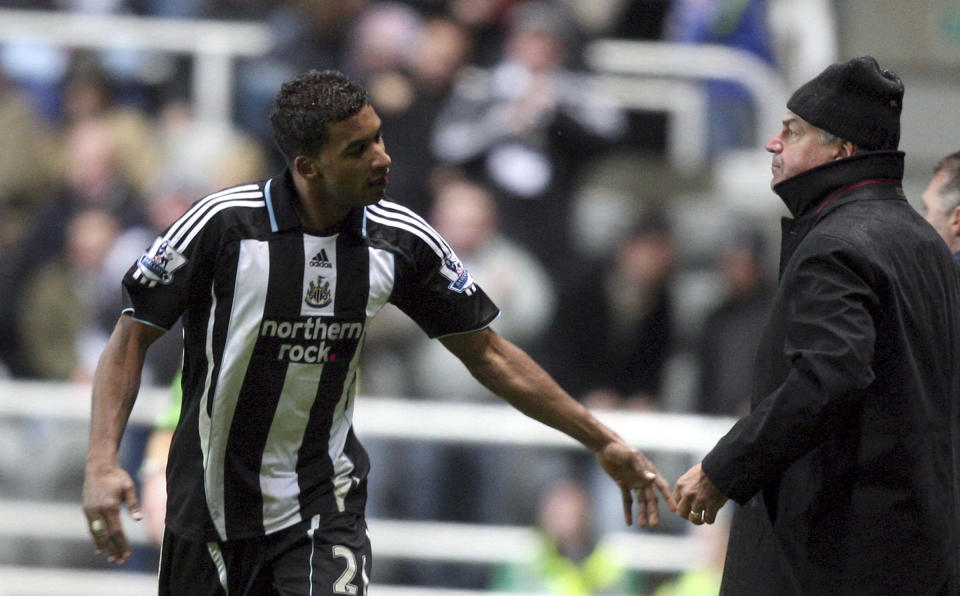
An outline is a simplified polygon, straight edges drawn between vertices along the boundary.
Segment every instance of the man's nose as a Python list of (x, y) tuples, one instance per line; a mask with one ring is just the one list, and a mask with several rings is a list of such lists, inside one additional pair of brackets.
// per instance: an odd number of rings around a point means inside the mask
[(764, 148), (769, 152), (774, 153), (779, 153), (782, 149), (782, 143), (778, 134), (769, 140)]
[(372, 164), (374, 168), (388, 168), (392, 163), (392, 159), (387, 152), (385, 146), (381, 145), (381, 146), (377, 148), (377, 152)]

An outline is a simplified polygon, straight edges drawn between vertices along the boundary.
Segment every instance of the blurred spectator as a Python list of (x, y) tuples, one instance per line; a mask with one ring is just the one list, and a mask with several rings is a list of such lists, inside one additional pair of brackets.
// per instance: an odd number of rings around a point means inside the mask
[(67, 222), (65, 246), (62, 255), (44, 264), (28, 277), (23, 291), (18, 318), (21, 341), (31, 370), (40, 378), (89, 382), (110, 330), (99, 325), (101, 311), (118, 312), (121, 306), (115, 279), (104, 276), (104, 265), (108, 251), (117, 234), (119, 226), (115, 217), (105, 210), (93, 208), (78, 212)]
[[(722, 45), (747, 52), (772, 66), (774, 62), (774, 52), (767, 12), (767, 0), (673, 0), (667, 19), (665, 38), (671, 41)], [(756, 119), (755, 115), (756, 105), (749, 92), (739, 84), (728, 80), (714, 79), (705, 84), (708, 101), (708, 145), (712, 155), (727, 149), (747, 147), (755, 144)]]
[(624, 555), (600, 540), (593, 525), (592, 508), (588, 494), (582, 486), (571, 480), (559, 480), (543, 492), (537, 512), (538, 550), (532, 563), (505, 565), (495, 573), (490, 586), (492, 590), (569, 596), (637, 593), (636, 580), (626, 567)]
[(455, 21), (470, 31), (475, 45), (474, 64), (485, 67), (493, 66), (501, 57), (508, 17), (514, 6), (528, 0), (447, 0), (447, 14)]
[[(170, 190), (172, 183), (179, 190), (191, 189), (197, 192), (193, 198), (249, 180), (264, 178), (271, 174), (271, 165), (264, 146), (257, 139), (226, 122), (203, 121), (194, 118), (190, 105), (187, 101), (174, 99), (166, 103), (160, 112), (158, 119), (158, 140), (160, 155), (152, 181), (154, 186), (159, 185), (161, 189)], [(172, 218), (157, 230), (161, 231), (172, 222)]]
[(675, 578), (658, 585), (652, 596), (715, 596), (720, 593), (722, 575), (730, 529), (730, 515), (723, 510), (714, 523), (691, 527), (690, 531), (697, 543), (698, 552), (690, 558), (696, 562), (688, 569)]
[(730, 416), (739, 416), (747, 412), (752, 388), (754, 366), (762, 328), (774, 295), (775, 286), (768, 270), (765, 238), (759, 229), (750, 228), (734, 231), (720, 252), (718, 267), (726, 289), (724, 298), (705, 318), (698, 342), (699, 386), (697, 397), (697, 411), (704, 414)]
[[(449, 243), (473, 278), (483, 281), (485, 290), (501, 309), (501, 315), (490, 327), (524, 349), (534, 345), (545, 331), (553, 313), (554, 297), (551, 280), (533, 255), (499, 233), (496, 204), (488, 188), (451, 174), (439, 177), (429, 221)], [(534, 480), (552, 467), (540, 457), (506, 458), (494, 448), (416, 445), (378, 456), (378, 461), (392, 461), (389, 466), (383, 465), (373, 482), (413, 484), (421, 488), (398, 504), (399, 514), (414, 517), (514, 523), (522, 518), (521, 504), (531, 502), (533, 495), (523, 494), (537, 486), (517, 486), (511, 479), (522, 477)], [(383, 312), (370, 332), (364, 364), (365, 371), (382, 371), (386, 378), (364, 380), (364, 386), (379, 393), (406, 381), (409, 394), (440, 400), (475, 401), (497, 401), (491, 393), (477, 384), (465, 367), (443, 345), (429, 339), (406, 319)], [(466, 496), (455, 487), (463, 484), (450, 481), (451, 475), (478, 488)], [(379, 499), (393, 488), (371, 491), (371, 499)], [(390, 367), (391, 359), (403, 359)], [(389, 506), (371, 503), (372, 508)]]
[(47, 195), (55, 184), (58, 166), (52, 129), (44, 118), (34, 110), (26, 96), (22, 95), (0, 71), (0, 155), (4, 155), (0, 162), (0, 262), (6, 266), (8, 257), (20, 241)]
[[(23, 236), (19, 247), (11, 256), (2, 298), (9, 312), (21, 313), (22, 293), (26, 280), (49, 260), (62, 254), (65, 249), (69, 223), (78, 214), (91, 209), (108, 212), (121, 230), (144, 225), (147, 220), (146, 213), (137, 194), (121, 175), (117, 166), (117, 151), (112, 134), (106, 122), (100, 119), (85, 119), (74, 124), (66, 131), (64, 141), (64, 170), (63, 177), (51, 199), (39, 208), (33, 223)], [(18, 374), (34, 374), (28, 368)], [(29, 349), (19, 345), (20, 350)]]
[(409, 56), (404, 64), (372, 74), (367, 81), (371, 99), (383, 121), (383, 133), (388, 147), (403, 147), (404, 151), (396, 152), (391, 170), (391, 198), (421, 213), (427, 213), (430, 208), (430, 186), (431, 172), (438, 162), (430, 147), (433, 127), (438, 107), (447, 103), (456, 76), (471, 56), (472, 46), (468, 31), (455, 22), (445, 17), (433, 17), (423, 22)]
[(415, 81), (422, 90), (430, 93), (445, 92), (450, 89), (456, 75), (472, 56), (472, 42), (468, 31), (454, 21), (444, 17), (435, 17), (424, 22), (410, 59), (410, 69)]
[[(264, 148), (252, 138), (226, 123), (207, 122), (194, 119), (188, 103), (173, 99), (165, 105), (159, 116), (158, 137), (161, 155), (145, 204), (145, 221), (122, 232), (110, 250), (106, 264), (115, 283), (158, 236), (162, 233), (199, 197), (246, 180), (265, 178), (270, 174)], [(182, 335), (178, 329), (172, 329), (153, 344), (148, 352), (144, 373), (144, 383), (164, 385), (170, 382), (181, 365), (182, 351)], [(115, 322), (118, 311), (112, 311), (105, 324), (109, 330)]]
[(409, 63), (419, 36), (422, 25), (422, 18), (419, 12), (408, 4), (400, 1), (383, 1), (372, 3), (359, 14), (346, 39), (343, 70), (359, 80), (367, 81), (376, 73), (398, 69)]
[(576, 13), (582, 26), (591, 38), (606, 37), (640, 40), (658, 40), (662, 38), (664, 18), (671, 0), (596, 0), (592, 2), (583, 2), (579, 0), (561, 0)]
[(97, 120), (109, 136), (113, 154), (113, 165), (118, 176), (138, 193), (145, 191), (154, 173), (159, 157), (159, 150), (154, 124), (142, 109), (119, 100), (117, 83), (97, 59), (92, 54), (80, 53), (74, 60), (64, 80), (62, 95), (62, 121), (67, 130), (88, 120)]
[(108, 211), (116, 218), (121, 229), (142, 225), (148, 221), (140, 194), (123, 174), (121, 149), (111, 123), (104, 118), (90, 117), (81, 119), (71, 124), (64, 133), (64, 162), (63, 179), (54, 197), (27, 242), (30, 258), (34, 263), (45, 255), (57, 251), (62, 247), (66, 221), (76, 213), (86, 208), (98, 208)]
[[(425, 38), (424, 21), (420, 13), (407, 3), (391, 1), (373, 3), (359, 15), (347, 38), (344, 70), (364, 83), (369, 91), (370, 102), (375, 106), (382, 121), (383, 135), (388, 147), (403, 147), (403, 157), (396, 159), (391, 169), (390, 198), (424, 214), (428, 206), (426, 191), (428, 172), (433, 163), (429, 151), (429, 134), (437, 107), (423, 105), (434, 98), (423, 97), (412, 69), (415, 53), (437, 49), (421, 45)], [(443, 61), (447, 58), (434, 54), (427, 59)]]
[(570, 69), (570, 62), (576, 55), (578, 36), (577, 26), (561, 4), (534, 1), (516, 5), (510, 16), (510, 26), (500, 61), (491, 69), (471, 69), (458, 81), (450, 99), (438, 115), (432, 149), (440, 162), (461, 165), (474, 177), (489, 183), (503, 199), (501, 206), (505, 232), (534, 251), (551, 270), (570, 263), (566, 254), (568, 201), (571, 188), (585, 162), (612, 144), (623, 131), (627, 121), (624, 112), (600, 91), (585, 76)]
[(655, 212), (645, 216), (638, 225), (623, 238), (607, 262), (587, 266), (585, 275), (575, 277), (560, 294), (560, 301), (544, 355), (550, 373), (579, 400), (593, 407), (624, 407), (643, 410), (657, 407), (664, 366), (670, 352), (673, 330), (670, 282), (676, 259), (671, 230), (664, 214)]
[[(551, 279), (535, 257), (524, 248), (502, 235), (496, 203), (490, 190), (481, 185), (454, 176), (443, 180), (438, 184), (429, 221), (449, 243), (474, 278), (483, 281), (485, 291), (501, 309), (501, 315), (490, 327), (523, 349), (528, 350), (540, 339), (552, 317), (554, 297)], [(473, 379), (467, 370), (439, 343), (422, 336), (422, 341), (408, 348), (414, 355), (415, 394), (445, 399), (483, 400), (494, 397)], [(446, 371), (441, 375), (436, 375), (438, 370)]]
[(658, 40), (662, 39), (665, 18), (672, 0), (626, 0), (626, 5), (612, 32), (612, 37), (642, 40)]
[[(272, 48), (264, 56), (238, 60), (235, 106), (236, 121), (241, 130), (253, 136), (265, 146), (272, 146), (273, 141), (268, 118), (270, 106), (276, 91), (283, 82), (308, 69), (343, 68), (347, 34), (358, 17), (373, 0), (282, 0), (278, 2), (257, 2), (257, 20), (269, 27), (273, 40)], [(242, 8), (246, 0), (219, 0), (213, 14), (222, 18), (230, 18), (232, 8)], [(275, 159), (274, 170), (283, 167), (275, 151), (270, 156)]]
[(933, 176), (928, 183), (921, 197), (923, 213), (927, 222), (936, 230), (958, 262), (960, 262), (960, 151), (949, 154), (941, 159), (933, 169)]
[[(197, 197), (209, 192), (210, 185), (198, 186), (187, 180), (157, 179), (156, 187), (148, 197), (146, 206), (148, 221), (145, 225), (130, 228), (120, 233), (110, 249), (104, 266), (108, 279), (112, 281), (111, 289), (115, 290), (115, 283), (144, 252), (158, 235), (164, 231), (181, 215), (185, 212)], [(147, 353), (143, 374), (143, 383), (151, 385), (167, 385), (175, 377), (182, 363), (183, 342), (181, 324), (179, 320), (170, 331), (153, 343)], [(104, 313), (103, 326), (107, 331), (111, 330), (119, 311), (115, 309)]]
[(25, 238), (37, 224), (38, 218), (58, 182), (59, 164), (54, 131), (40, 111), (33, 106), (33, 98), (23, 93), (6, 75), (0, 66), (0, 153), (3, 157), (0, 161), (0, 374), (20, 376), (27, 372), (16, 328), (16, 297), (22, 284), (25, 269), (19, 265), (20, 248)]

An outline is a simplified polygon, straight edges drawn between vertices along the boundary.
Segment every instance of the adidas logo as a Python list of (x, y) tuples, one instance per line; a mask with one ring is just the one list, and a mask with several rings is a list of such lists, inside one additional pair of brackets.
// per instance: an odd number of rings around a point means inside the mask
[(312, 267), (326, 268), (327, 269), (332, 268), (332, 263), (328, 259), (325, 249), (321, 249), (316, 255), (314, 255), (309, 264)]

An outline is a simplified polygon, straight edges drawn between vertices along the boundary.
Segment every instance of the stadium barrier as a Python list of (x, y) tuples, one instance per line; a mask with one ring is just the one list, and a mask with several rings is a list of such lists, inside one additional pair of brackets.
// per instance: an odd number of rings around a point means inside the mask
[[(440, 442), (467, 445), (507, 445), (551, 449), (581, 448), (574, 440), (525, 416), (504, 404), (453, 403), (388, 397), (359, 396), (354, 419), (359, 437), (397, 441)], [(517, 563), (531, 560), (536, 550), (536, 535), (531, 527), (385, 519), (370, 519), (369, 525), (378, 558), (475, 564)], [(605, 412), (596, 413), (632, 445), (647, 451), (688, 454), (692, 458), (701, 457), (732, 424), (732, 419), (661, 413)], [(0, 594), (60, 596), (87, 594), (85, 586), (96, 587), (98, 594), (149, 595), (155, 584), (154, 575), (104, 570), (0, 565)], [(89, 420), (90, 386), (75, 384), (0, 380), (0, 422), (15, 425), (57, 422), (62, 429), (67, 424), (85, 437)], [(0, 498), (0, 540), (53, 541), (91, 548), (76, 486), (71, 501)], [(703, 559), (702, 545), (690, 535), (662, 535), (637, 531), (621, 531), (607, 535), (605, 539), (624, 553), (631, 568), (648, 572), (676, 573)], [(131, 425), (149, 426), (170, 400), (168, 389), (144, 387), (131, 414)], [(83, 449), (73, 448), (58, 451), (65, 460), (39, 466), (51, 470), (83, 470)], [(49, 435), (26, 433), (27, 441), (37, 440), (37, 445), (20, 445), (21, 454), (50, 453)], [(379, 585), (370, 592), (375, 596), (410, 596), (442, 593)], [(134, 544), (146, 544), (144, 528), (126, 516), (125, 526)], [(42, 463), (2, 461), (12, 452), (9, 448), (0, 452), (0, 466), (17, 470)]]

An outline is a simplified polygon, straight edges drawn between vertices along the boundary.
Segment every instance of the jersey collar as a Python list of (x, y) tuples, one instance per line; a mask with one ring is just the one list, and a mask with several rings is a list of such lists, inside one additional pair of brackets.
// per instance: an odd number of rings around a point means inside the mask
[[(271, 231), (275, 233), (296, 230), (302, 227), (294, 206), (294, 201), (298, 200), (291, 172), (286, 168), (277, 176), (267, 180), (264, 184), (264, 191), (270, 223)], [(343, 223), (341, 230), (355, 235), (361, 238), (366, 238), (366, 208), (356, 208), (351, 211)]]
[(300, 227), (300, 222), (293, 205), (293, 201), (296, 200), (296, 194), (291, 173), (286, 167), (281, 174), (266, 181), (264, 185), (264, 191), (272, 232), (282, 232), (294, 230)]

